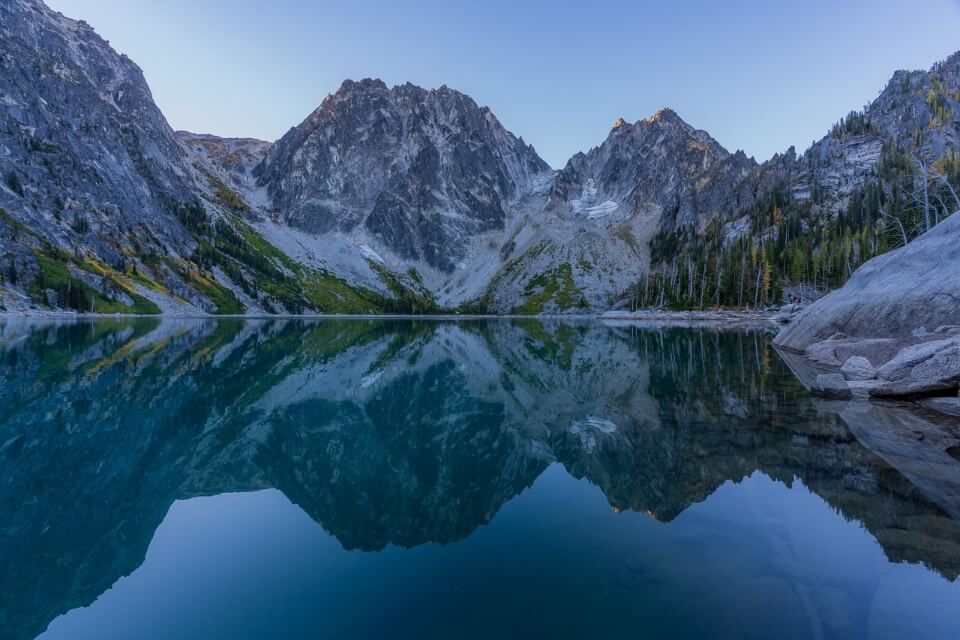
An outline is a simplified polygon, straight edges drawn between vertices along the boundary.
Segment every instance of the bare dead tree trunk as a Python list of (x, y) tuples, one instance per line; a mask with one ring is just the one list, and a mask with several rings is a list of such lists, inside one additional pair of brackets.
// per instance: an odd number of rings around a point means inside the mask
[(759, 301), (759, 297), (761, 285), (762, 269), (762, 264), (758, 266), (758, 271), (755, 288), (755, 297), (754, 308), (758, 308)]
[(938, 179), (949, 191), (953, 197), (956, 203), (958, 211), (960, 209), (960, 198), (954, 188), (943, 174), (939, 172), (935, 172)]
[(707, 263), (709, 259), (708, 255), (706, 259), (705, 259), (702, 273), (701, 282), (700, 303), (699, 305), (702, 310), (704, 303), (704, 298), (706, 285), (706, 281)]
[[(945, 215), (949, 215), (947, 206), (943, 199), (937, 194), (934, 194), (934, 196), (943, 210)], [(940, 221), (939, 216), (940, 209), (934, 206), (934, 226), (938, 225)]]
[(915, 156), (912, 158), (917, 165), (921, 173), (921, 180), (923, 201), (923, 205), (925, 225), (925, 231), (929, 231), (932, 225), (931, 224), (928, 182), (928, 172), (923, 162)]
[(900, 230), (902, 237), (904, 247), (909, 241), (906, 232), (901, 220), (898, 217), (888, 213), (882, 213), (883, 217), (891, 219), (896, 222)]
[(742, 256), (740, 272), (740, 276), (738, 298), (738, 307), (742, 308), (743, 304), (744, 273), (745, 267), (745, 252)]
[(720, 260), (720, 256), (718, 253), (717, 266), (717, 279), (715, 295), (715, 305), (719, 307), (721, 300), (721, 292), (722, 270), (722, 261)]

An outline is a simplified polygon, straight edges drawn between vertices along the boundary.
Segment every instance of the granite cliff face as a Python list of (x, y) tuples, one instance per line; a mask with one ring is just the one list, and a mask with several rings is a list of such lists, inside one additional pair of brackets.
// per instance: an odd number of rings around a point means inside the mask
[(909, 244), (869, 261), (854, 273), (845, 286), (829, 294), (801, 312), (793, 322), (776, 337), (775, 344), (789, 350), (802, 353), (813, 343), (824, 340), (837, 333), (856, 338), (909, 338), (918, 330), (934, 331), (945, 325), (956, 325), (960, 319), (960, 214), (954, 214)]
[(960, 121), (958, 117), (960, 82), (960, 52), (934, 65), (928, 70), (896, 71), (879, 96), (865, 106), (860, 117), (855, 113), (853, 123), (848, 117), (828, 135), (817, 141), (799, 158), (791, 164), (791, 187), (794, 195), (801, 200), (817, 197), (825, 201), (825, 206), (833, 215), (845, 206), (852, 191), (869, 179), (877, 177), (884, 144), (929, 163), (960, 150)]
[[(50, 10), (38, 0), (12, 0), (0, 6), (0, 152), (0, 301), (9, 313), (41, 308), (150, 313), (419, 312), (443, 309), (528, 313), (602, 310), (638, 299), (637, 289), (659, 271), (661, 281), (679, 282), (677, 256), (686, 259), (690, 279), (698, 256), (714, 256), (743, 239), (754, 248), (809, 237), (801, 251), (826, 253), (824, 226), (844, 215), (866, 228), (877, 225), (850, 209), (869, 198), (875, 219), (891, 226), (888, 210), (907, 201), (904, 194), (922, 172), (960, 182), (956, 152), (960, 146), (960, 53), (925, 71), (898, 71), (874, 102), (848, 116), (802, 155), (791, 149), (762, 164), (725, 148), (667, 108), (633, 124), (618, 120), (602, 145), (573, 157), (560, 171), (551, 171), (531, 147), (505, 129), (489, 109), (447, 86), (430, 90), (407, 84), (390, 88), (378, 80), (347, 81), (302, 122), (275, 143), (172, 131), (158, 110), (140, 70), (85, 25)], [(942, 185), (930, 193), (926, 217), (936, 220), (960, 205)], [(886, 250), (878, 231), (860, 244), (871, 251)], [(829, 261), (839, 279), (843, 261), (818, 255), (816, 268)], [(717, 288), (731, 271), (713, 266)], [(815, 269), (804, 267), (798, 278), (823, 279)]]
[(490, 307), (503, 312), (518, 307), (530, 311), (608, 308), (633, 284), (640, 281), (650, 269), (650, 242), (658, 230), (686, 224), (698, 225), (707, 218), (744, 207), (753, 199), (755, 163), (741, 152), (731, 154), (705, 132), (693, 128), (668, 108), (631, 125), (618, 118), (606, 140), (598, 147), (574, 156), (554, 177), (527, 226), (512, 236), (505, 268), (495, 278), (488, 293)]
[(133, 236), (144, 252), (157, 251), (172, 255), (190, 254), (194, 243), (174, 214), (178, 207), (193, 205), (197, 200), (183, 150), (153, 100), (140, 69), (124, 56), (117, 55), (87, 24), (64, 18), (36, 0), (13, 0), (0, 5), (0, 205), (7, 213), (0, 221), (0, 254), (4, 254), (4, 269), (18, 271), (24, 283), (38, 270), (22, 236), (30, 233), (58, 246), (78, 246), (94, 252), (105, 261), (119, 264)]
[(528, 189), (532, 181), (550, 169), (532, 148), (503, 128), (489, 109), (478, 107), (472, 99), (446, 87), (429, 91), (410, 84), (389, 88), (378, 79), (346, 82), (301, 124), (281, 138), (254, 172), (271, 197), (273, 206), (288, 225), (316, 234), (358, 231), (403, 260), (424, 263), (443, 272), (451, 272), (464, 254), (471, 237), (487, 232), (504, 230), (508, 207)]
[(741, 152), (732, 155), (704, 131), (694, 129), (668, 107), (648, 118), (630, 125), (618, 119), (604, 143), (588, 152), (575, 155), (557, 176), (549, 195), (548, 208), (570, 215), (579, 215), (590, 220), (600, 220), (609, 217), (625, 217), (642, 213), (669, 226), (695, 223), (717, 212), (735, 211), (749, 204), (748, 194), (749, 180), (758, 165)]
[(255, 188), (255, 182), (252, 177), (253, 169), (261, 163), (272, 147), (271, 143), (259, 140), (246, 138), (222, 138), (207, 134), (195, 134), (184, 131), (178, 131), (175, 136), (186, 149), (189, 157), (195, 162), (199, 162), (222, 178), (225, 183), (234, 189), (241, 190), (249, 190)]

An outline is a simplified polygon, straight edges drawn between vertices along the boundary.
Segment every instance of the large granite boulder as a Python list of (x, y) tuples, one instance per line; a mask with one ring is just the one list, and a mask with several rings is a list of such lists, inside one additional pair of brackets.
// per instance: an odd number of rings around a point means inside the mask
[(899, 376), (892, 381), (869, 390), (871, 396), (883, 398), (912, 398), (936, 395), (956, 395), (960, 384), (960, 348), (954, 346), (946, 349), (919, 363), (909, 371), (909, 375)]
[(776, 337), (774, 344), (781, 348), (802, 353), (812, 344), (839, 332), (854, 337), (907, 337), (920, 327), (932, 330), (943, 325), (955, 324), (960, 315), (960, 215), (954, 214), (932, 229), (905, 246), (873, 259), (861, 266), (844, 286), (817, 301), (800, 313), (795, 322), (787, 327)]
[(876, 378), (877, 374), (876, 370), (867, 358), (860, 356), (850, 356), (840, 370), (846, 380), (872, 380)]
[(818, 395), (832, 399), (848, 399), (852, 397), (852, 393), (847, 383), (842, 375), (838, 374), (821, 374), (817, 376), (815, 384), (811, 390)]
[(865, 359), (874, 367), (888, 361), (896, 355), (900, 347), (900, 341), (892, 338), (881, 338), (869, 339), (851, 338), (841, 333), (837, 333), (824, 340), (809, 344), (804, 353), (808, 359), (817, 364), (829, 367), (839, 367), (845, 363), (852, 357), (860, 357)]
[(895, 356), (878, 369), (877, 373), (879, 378), (893, 381), (903, 379), (909, 376), (914, 368), (929, 360), (943, 351), (960, 344), (960, 340), (948, 340), (938, 340), (911, 345), (904, 348)]

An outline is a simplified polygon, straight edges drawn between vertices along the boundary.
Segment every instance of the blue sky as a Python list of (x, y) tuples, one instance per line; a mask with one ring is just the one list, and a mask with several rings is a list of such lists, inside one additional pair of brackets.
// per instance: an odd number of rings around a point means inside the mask
[(633, 122), (669, 105), (695, 127), (705, 129), (730, 150), (741, 148), (761, 161), (793, 144), (802, 151), (842, 115), (874, 98), (896, 68), (925, 68), (960, 48), (960, 4), (957, 0), (729, 1), (662, 0), (658, 2), (532, 2), (488, 0), (482, 2), (357, 0), (346, 2), (299, 2), (292, 0), (47, 0), (53, 8), (85, 21), (142, 67), (156, 99), (173, 127), (228, 136), (253, 136), (273, 141), (299, 122), (346, 78), (379, 77), (391, 85), (409, 81), (429, 88), (448, 84), (490, 107), (508, 128), (534, 145), (551, 166), (561, 167), (572, 154), (600, 144), (617, 116)]

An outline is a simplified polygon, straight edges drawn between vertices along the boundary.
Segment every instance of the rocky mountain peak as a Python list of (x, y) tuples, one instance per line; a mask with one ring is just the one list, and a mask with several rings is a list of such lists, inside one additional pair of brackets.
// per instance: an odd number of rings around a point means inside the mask
[(553, 210), (565, 210), (577, 215), (583, 211), (594, 220), (607, 219), (599, 212), (636, 212), (644, 209), (664, 212), (669, 215), (694, 220), (706, 206), (719, 205), (727, 196), (718, 198), (708, 191), (717, 186), (721, 192), (729, 194), (733, 188), (732, 184), (742, 179), (742, 171), (718, 172), (716, 167), (731, 157), (730, 153), (708, 134), (689, 125), (673, 109), (665, 108), (631, 125), (618, 118), (605, 143), (581, 156), (575, 156), (558, 176), (551, 193), (550, 206)]
[[(563, 288), (563, 309), (605, 306), (648, 273), (657, 248), (692, 241), (720, 222), (725, 244), (783, 216), (780, 208), (792, 207), (807, 228), (844, 212), (856, 192), (870, 186), (891, 195), (909, 177), (900, 165), (956, 168), (960, 139), (960, 51), (927, 70), (897, 72), (874, 102), (849, 114), (799, 158), (793, 148), (760, 166), (742, 152), (732, 153), (667, 107), (633, 123), (618, 117), (601, 145), (574, 156), (555, 174), (530, 146), (506, 129), (491, 110), (450, 87), (391, 86), (379, 79), (346, 80), (276, 143), (173, 132), (154, 102), (141, 71), (81, 21), (70, 20), (36, 0), (0, 0), (0, 209), (0, 270), (15, 273), (26, 303), (64, 308), (55, 291), (39, 293), (37, 249), (54, 248), (74, 279), (97, 291), (103, 309), (118, 298), (113, 285), (149, 297), (162, 288), (202, 309), (225, 308), (300, 309), (302, 301), (268, 291), (263, 285), (283, 277), (286, 269), (267, 269), (260, 242), (240, 252), (235, 245), (255, 231), (290, 259), (388, 295), (385, 277), (411, 278), (446, 306), (477, 300), (498, 311), (547, 309), (539, 299)], [(173, 259), (148, 269), (161, 287), (150, 290), (88, 272), (92, 261), (120, 272), (134, 265), (140, 274), (158, 254)], [(194, 267), (221, 269), (208, 279), (241, 296), (232, 302), (218, 289), (201, 290), (187, 281)], [(252, 227), (232, 237), (229, 226), (235, 218)], [(778, 222), (771, 222), (763, 237), (776, 237)], [(213, 263), (208, 250), (225, 247)]]
[(119, 55), (88, 24), (67, 18), (36, 0), (0, 1), (0, 123), (0, 174), (18, 187), (11, 191), (0, 189), (0, 206), (55, 246), (81, 245), (107, 263), (123, 261), (123, 253), (112, 238), (127, 238), (133, 228), (148, 224), (152, 231), (148, 244), (172, 252), (185, 249), (188, 242), (184, 230), (174, 217), (176, 208), (196, 204), (185, 154), (152, 97), (141, 70), (127, 58)]
[(672, 124), (680, 124), (689, 126), (674, 110), (668, 107), (663, 107), (645, 120), (648, 122), (660, 122)]
[(620, 117), (615, 120), (610, 132), (618, 131), (622, 132), (629, 131), (634, 131), (641, 132), (649, 128), (654, 127), (659, 129), (672, 128), (678, 128), (684, 131), (694, 131), (696, 130), (683, 120), (676, 112), (669, 108), (665, 107), (648, 117), (631, 123)]
[(364, 78), (359, 80), (345, 79), (335, 94), (342, 94), (353, 91), (387, 90), (387, 85), (380, 79)]
[(503, 227), (508, 204), (523, 191), (528, 181), (550, 169), (534, 150), (505, 129), (488, 109), (481, 109), (470, 97), (446, 87), (428, 90), (409, 83), (389, 88), (380, 80), (347, 81), (301, 124), (278, 141), (255, 171), (260, 184), (265, 187), (288, 224), (314, 234), (345, 233), (367, 238), (406, 261), (421, 261), (440, 271), (451, 271), (471, 236)]

